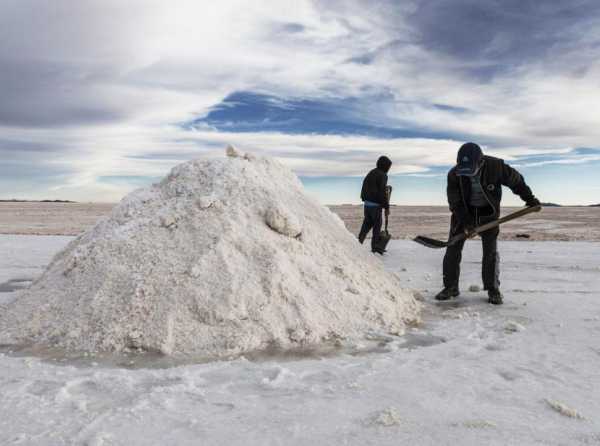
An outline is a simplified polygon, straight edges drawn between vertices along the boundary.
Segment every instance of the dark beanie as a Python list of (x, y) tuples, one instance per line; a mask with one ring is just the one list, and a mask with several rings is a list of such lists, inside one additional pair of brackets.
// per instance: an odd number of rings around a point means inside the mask
[(385, 156), (381, 156), (377, 161), (376, 167), (386, 173), (388, 172), (392, 164), (391, 160), (387, 157)]

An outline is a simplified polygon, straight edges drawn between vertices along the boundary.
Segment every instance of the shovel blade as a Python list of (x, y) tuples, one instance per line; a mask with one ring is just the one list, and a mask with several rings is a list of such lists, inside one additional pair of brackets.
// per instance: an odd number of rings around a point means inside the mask
[(423, 236), (417, 236), (412, 240), (424, 246), (431, 248), (437, 249), (446, 248), (449, 244), (448, 242), (430, 238)]
[(380, 232), (380, 234), (379, 238), (376, 242), (374, 248), (379, 249), (377, 250), (385, 251), (388, 244), (391, 238), (391, 234), (386, 230)]

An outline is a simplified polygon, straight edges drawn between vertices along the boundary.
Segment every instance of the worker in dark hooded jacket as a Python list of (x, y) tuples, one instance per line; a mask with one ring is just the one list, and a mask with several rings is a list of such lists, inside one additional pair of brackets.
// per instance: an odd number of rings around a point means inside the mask
[(377, 160), (376, 167), (369, 172), (364, 179), (361, 192), (361, 199), (364, 204), (364, 220), (358, 238), (360, 243), (363, 243), (369, 231), (372, 229), (372, 237), (371, 244), (372, 252), (383, 253), (377, 246), (380, 235), (382, 224), (382, 209), (389, 215), (389, 206), (388, 195), (386, 191), (388, 177), (387, 174), (392, 164), (391, 160), (387, 156), (382, 156)]
[[(475, 227), (499, 218), (502, 193), (502, 186), (506, 186), (530, 207), (540, 205), (520, 173), (500, 159), (484, 155), (480, 147), (473, 143), (466, 143), (460, 147), (457, 157), (457, 165), (449, 171), (447, 181), (447, 198), (452, 215), (451, 220), (450, 237), (464, 232), (470, 235)], [(498, 226), (480, 234), (483, 247), (482, 274), (484, 289), (488, 291), (489, 303), (502, 305), (503, 297), (499, 288), (499, 257), (497, 249)], [(443, 262), (443, 275), (444, 289), (436, 296), (436, 300), (446, 300), (459, 295), (459, 286), (460, 265), (464, 240), (447, 248)]]

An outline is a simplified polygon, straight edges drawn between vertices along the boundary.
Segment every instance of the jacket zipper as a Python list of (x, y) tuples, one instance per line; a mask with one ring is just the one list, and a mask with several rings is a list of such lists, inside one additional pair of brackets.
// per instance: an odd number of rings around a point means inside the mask
[[(483, 194), (489, 204), (493, 210), (494, 211), (494, 215), (495, 217), (499, 217), (499, 212), (495, 207), (489, 198), (487, 194), (487, 188), (484, 188), (481, 183), (480, 178), (481, 180), (481, 173), (478, 179), (477, 179), (481, 188), (483, 192)], [(485, 165), (484, 168), (485, 170)]]
[[(481, 174), (479, 175), (478, 181), (481, 188), (484, 196), (486, 200), (492, 209), (495, 217), (499, 217), (499, 213), (489, 198), (487, 194), (487, 190), (482, 185), (480, 180)], [(466, 210), (470, 215), (469, 207), (466, 202), (462, 177), (460, 177), (459, 183), (461, 191), (461, 197)], [(478, 216), (476, 210), (475, 220), (477, 226), (478, 222)]]
[(459, 176), (459, 185), (461, 193), (461, 198), (465, 209), (470, 215), (469, 206), (467, 205), (465, 195), (463, 183), (463, 177)]

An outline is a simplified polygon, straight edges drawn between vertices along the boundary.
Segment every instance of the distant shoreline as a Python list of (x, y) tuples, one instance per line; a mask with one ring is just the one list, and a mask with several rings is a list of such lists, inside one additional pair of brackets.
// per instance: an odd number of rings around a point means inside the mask
[(50, 200), (46, 199), (42, 200), (35, 200), (13, 199), (0, 199), (0, 203), (77, 203), (76, 201), (66, 200)]
[[(0, 199), (0, 203), (70, 203), (77, 204), (100, 205), (111, 204), (115, 205), (118, 203), (98, 202), (80, 202), (69, 200), (61, 200), (57, 199), (53, 200), (49, 199), (38, 200), (22, 199)], [(600, 207), (600, 203), (596, 204), (589, 204), (587, 205), (583, 204), (579, 205), (575, 204), (569, 204), (565, 205), (556, 203), (540, 203), (544, 207)], [(392, 204), (392, 206), (405, 207), (428, 207), (447, 206), (443, 204), (438, 205), (424, 204), (414, 204), (410, 205), (402, 204)], [(339, 206), (360, 206), (360, 203), (343, 203), (339, 204), (324, 204), (328, 207)]]

